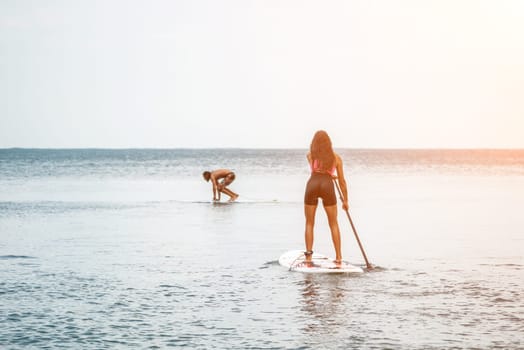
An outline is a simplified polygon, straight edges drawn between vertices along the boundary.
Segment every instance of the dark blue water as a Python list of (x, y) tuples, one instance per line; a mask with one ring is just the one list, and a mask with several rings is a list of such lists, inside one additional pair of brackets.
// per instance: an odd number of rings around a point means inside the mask
[[(279, 255), (289, 249), (303, 249), (302, 195), (308, 172), (304, 150), (38, 150), (0, 149), (0, 348), (89, 348), (93, 349), (186, 347), (193, 349), (225, 348), (380, 349), (523, 348), (524, 320), (524, 151), (481, 150), (475, 151), (340, 150), (346, 166), (351, 212), (370, 261), (380, 267), (362, 276), (313, 276), (290, 272), (276, 264)], [(237, 179), (230, 187), (240, 194), (239, 203), (213, 205), (210, 185), (201, 179), (201, 171), (226, 166), (237, 172)], [(339, 212), (344, 257), (356, 264), (364, 264), (344, 213)], [(333, 255), (329, 232), (322, 210), (318, 211), (314, 251)]]

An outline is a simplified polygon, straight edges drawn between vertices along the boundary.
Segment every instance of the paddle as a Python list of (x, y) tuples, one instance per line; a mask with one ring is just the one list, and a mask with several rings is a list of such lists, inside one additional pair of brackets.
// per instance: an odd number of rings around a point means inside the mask
[[(371, 264), (369, 262), (366, 255), (358, 235), (348, 210), (345, 210), (346, 213), (350, 223), (352, 229), (363, 256), (366, 263), (366, 267), (369, 269), (373, 268)], [(341, 201), (344, 201), (344, 198), (339, 186), (336, 178), (334, 176), (333, 180), (334, 182), (340, 197)]]

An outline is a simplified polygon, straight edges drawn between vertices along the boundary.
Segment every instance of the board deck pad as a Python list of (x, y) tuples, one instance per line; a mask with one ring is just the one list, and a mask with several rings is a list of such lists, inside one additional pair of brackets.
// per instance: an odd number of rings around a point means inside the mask
[(303, 250), (292, 250), (286, 252), (279, 257), (279, 264), (287, 268), (291, 271), (294, 271), (308, 273), (364, 273), (363, 269), (357, 266), (353, 265), (346, 261), (342, 261), (340, 265), (335, 264), (333, 259), (321, 254), (314, 253), (312, 257), (312, 264), (308, 264), (304, 263), (305, 259), (304, 252)]

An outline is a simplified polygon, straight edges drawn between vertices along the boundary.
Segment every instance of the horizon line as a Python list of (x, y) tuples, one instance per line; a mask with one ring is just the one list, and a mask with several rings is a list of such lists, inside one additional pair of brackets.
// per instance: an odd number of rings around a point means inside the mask
[[(0, 147), (0, 150), (306, 150), (310, 147)], [(492, 150), (511, 151), (524, 151), (524, 148), (490, 147), (333, 147), (333, 149), (352, 150), (366, 150), (389, 151), (396, 151), (423, 150), (427, 151), (436, 150), (463, 151), (488, 151)]]

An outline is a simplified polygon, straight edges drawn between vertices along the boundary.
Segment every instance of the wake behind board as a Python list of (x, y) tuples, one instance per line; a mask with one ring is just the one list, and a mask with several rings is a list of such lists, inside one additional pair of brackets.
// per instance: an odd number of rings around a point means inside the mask
[(314, 253), (312, 257), (312, 264), (305, 264), (304, 261), (305, 258), (303, 250), (291, 250), (281, 255), (279, 259), (279, 264), (287, 268), (291, 271), (294, 271), (308, 273), (364, 273), (363, 269), (357, 266), (352, 265), (346, 261), (342, 261), (340, 265), (335, 264), (333, 259), (318, 253)]

